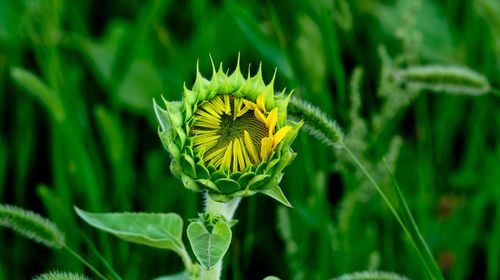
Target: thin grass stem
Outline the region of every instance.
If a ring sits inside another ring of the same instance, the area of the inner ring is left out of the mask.
[[[408,224],[404,221],[396,210],[394,206],[390,201],[377,183],[363,165],[347,146],[344,143],[343,148],[349,155],[354,162],[362,171],[380,195],[391,211],[409,239],[412,246],[415,249],[423,263],[430,279],[437,279],[441,280],[444,279],[428,247],[419,230],[401,193],[396,194],[402,198],[403,210]],[[396,192],[400,192],[396,184],[396,186]],[[426,248],[422,251],[421,247]],[[419,248],[418,244],[422,245]]]
[[[81,235],[83,239],[88,245],[93,253],[95,254],[105,267],[112,276],[117,280],[122,280],[122,277],[118,275],[118,274],[114,269],[104,257],[97,249],[95,246],[87,236],[82,233]]]
[[[65,245],[63,248],[67,250],[70,254],[76,258],[86,266],[100,278],[104,280],[109,280],[101,273],[93,266],[88,262],[81,256],[76,252],[67,246]]]

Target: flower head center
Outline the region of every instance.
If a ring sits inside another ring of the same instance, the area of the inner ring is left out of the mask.
[[[267,129],[265,124],[255,118],[253,110],[250,110],[241,116],[233,120],[234,116],[224,115],[221,116],[220,124],[220,128],[218,134],[221,136],[219,140],[220,143],[227,144],[232,141],[238,138],[244,137],[244,130],[248,131],[252,142],[257,148],[260,152],[260,144],[261,140],[265,137],[267,133]]]
[[[264,95],[259,96],[257,103],[240,98],[227,95],[219,95],[200,106],[193,115],[195,120],[189,133],[193,140],[193,146],[195,153],[199,155],[207,165],[211,165],[220,170],[243,171],[250,166],[256,166],[261,162],[267,160],[278,144],[290,129],[287,125],[275,133],[278,117],[278,109],[274,108],[271,112],[267,112],[264,105]]]

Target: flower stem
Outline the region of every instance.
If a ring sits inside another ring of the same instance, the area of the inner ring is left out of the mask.
[[[241,197],[237,197],[233,199],[226,203],[224,203],[218,202],[212,199],[208,194],[209,193],[205,193],[206,203],[205,213],[219,214],[222,215],[226,218],[227,221],[233,220],[232,219],[237,208],[241,200]]]
[[[205,192],[206,205],[204,213],[209,213],[222,215],[227,221],[231,221],[238,206],[241,200],[241,197],[233,198],[230,202],[224,203],[218,202],[214,200]],[[221,259],[216,265],[209,269],[201,269],[199,276],[199,279],[216,280],[220,279],[222,270],[223,259]]]
[[[403,214],[408,218],[403,219],[394,206],[364,166],[346,145],[343,145],[344,150],[348,153],[351,158],[361,170],[375,188],[391,211],[406,235],[409,239],[411,244],[422,261],[430,279],[436,279],[440,280],[444,279],[431,253],[414,220],[409,209],[407,207],[403,197],[402,199],[404,204]]]
[[[189,271],[192,267],[192,262],[188,252],[187,251],[183,243],[181,247],[182,248],[178,252],[181,257],[183,263],[187,271]]]
[[[221,278],[222,266],[222,260],[220,260],[215,266],[209,269],[201,269],[199,276],[199,279],[214,280],[218,280]]]
[[[401,218],[392,204],[384,193],[380,187],[369,173],[364,166],[352,152],[346,145],[343,145],[343,147],[348,154],[365,175],[367,178],[375,188],[391,211],[394,215],[396,219],[400,224],[403,228],[403,230],[407,231],[405,226]]]
[[[108,279],[93,266],[89,263],[81,256],[76,252],[67,246],[65,244],[63,248],[67,250],[69,253],[80,261],[86,266],[93,272],[101,279],[107,280]]]

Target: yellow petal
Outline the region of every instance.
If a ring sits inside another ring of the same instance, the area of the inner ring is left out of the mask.
[[[264,92],[260,94],[257,99],[257,108],[263,112],[266,112],[265,107],[265,102],[266,96],[265,92]]]
[[[226,151],[226,147],[224,147],[217,150],[206,156],[204,156],[204,160],[212,164],[217,168],[220,166],[220,160],[221,160],[223,156],[225,151]]]
[[[274,108],[268,115],[267,117],[266,126],[268,127],[269,131],[269,137],[273,135],[274,131],[278,118],[278,108]]]
[[[192,138],[194,143],[194,145],[202,145],[213,141],[217,142],[217,141],[220,137],[220,135],[209,136],[203,135],[197,135]]]
[[[201,108],[205,110],[212,115],[217,116],[218,116],[222,115],[223,111],[217,106],[216,106],[214,102],[208,102],[201,107]]]
[[[245,165],[242,149],[243,148],[240,144],[240,143],[239,139],[235,139],[233,142],[233,164],[232,162],[233,168],[233,172],[235,172],[239,170],[241,171],[244,169]]]
[[[207,142],[203,144],[194,144],[196,145],[193,150],[197,153],[199,153],[203,154],[207,151],[214,147],[218,144],[218,141],[216,140],[208,142]]]
[[[220,96],[217,96],[208,103],[212,103],[217,109],[220,114],[223,114],[221,113],[225,112],[225,106],[224,102]]]
[[[243,138],[239,137],[241,138],[237,138],[237,142],[238,141],[242,151],[243,161],[243,166],[241,169],[242,172],[247,166],[252,165],[251,161],[248,155],[247,150],[245,147],[244,141]]]
[[[217,122],[206,120],[208,121],[196,120],[194,124],[194,126],[208,128],[216,129],[220,129],[219,122],[218,120]]]
[[[248,110],[249,112],[249,108],[246,106],[244,106],[243,109],[241,109],[238,113],[237,115],[236,113],[236,117],[239,117],[246,113]]]
[[[221,169],[226,170],[230,169],[231,165],[232,154],[233,146],[233,141],[231,141],[227,147],[227,148],[221,162]]]
[[[203,153],[217,145],[220,135],[215,134],[211,131],[209,131],[211,133],[204,133],[196,134],[191,138],[193,139],[194,151]],[[207,132],[208,131],[203,131],[203,132]]]
[[[253,143],[247,130],[244,130],[244,141],[245,147],[248,152],[248,153],[252,159],[253,159],[254,163],[258,163],[259,161],[258,155]]]
[[[225,112],[228,116],[229,115],[231,114],[230,99],[228,95],[224,95],[223,98],[224,96],[224,102]]]
[[[243,99],[243,104],[244,102],[245,106],[252,110],[254,110],[256,108],[256,104],[250,101]]]
[[[211,114],[206,111],[199,109],[201,110],[197,110],[196,114],[200,117],[197,118],[202,119],[206,119],[211,121],[218,122],[220,119],[220,115],[216,114],[215,115]],[[201,118],[202,116],[203,118]]]
[[[286,135],[291,129],[291,126],[284,126],[274,135],[273,140],[273,148],[275,148],[283,139]]]
[[[238,115],[241,108],[242,103],[240,98],[234,98],[233,103],[234,112],[233,116],[233,120],[235,120],[238,116],[236,115]]]
[[[211,136],[218,135],[218,131],[216,130],[208,130],[196,129],[192,129],[190,133],[196,136],[196,135],[200,135]]]
[[[222,156],[216,160],[214,158],[211,162],[212,165],[213,163],[213,165],[216,169],[220,169],[222,168],[221,165],[223,158],[223,156]]]
[[[273,142],[273,137],[263,137],[261,141],[261,149],[260,154],[261,158],[263,161],[267,160],[271,153],[273,149],[272,150]]]
[[[257,119],[258,120],[264,123],[266,123],[267,118],[266,117],[261,111],[257,109],[258,110],[254,110],[254,114]]]

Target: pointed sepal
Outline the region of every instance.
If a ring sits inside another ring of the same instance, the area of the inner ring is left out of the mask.
[[[278,186],[276,186],[270,189],[262,190],[259,192],[270,197],[276,200],[284,205],[288,207],[292,207],[292,206],[285,196],[280,187]]]

